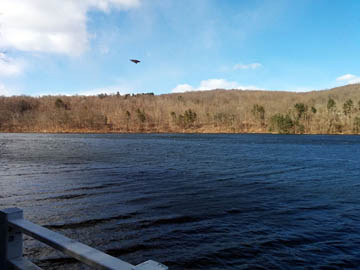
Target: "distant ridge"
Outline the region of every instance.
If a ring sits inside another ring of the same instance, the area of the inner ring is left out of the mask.
[[[257,90],[227,90],[219,89],[208,91],[199,91],[158,95],[150,93],[131,95],[124,95],[116,94],[112,95],[102,94],[95,96],[45,96],[36,98],[24,96],[0,97],[0,132],[55,132],[114,133],[163,132],[186,133],[264,133],[325,134],[360,134],[360,84],[353,84],[330,89],[306,92],[273,91]]]

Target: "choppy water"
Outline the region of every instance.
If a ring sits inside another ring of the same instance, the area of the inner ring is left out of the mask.
[[[134,264],[150,259],[165,263],[171,270],[202,269],[360,269],[360,136],[216,135],[100,135],[0,134],[0,208],[18,207],[23,209],[27,219],[78,240]],[[25,254],[45,269],[78,269],[83,268],[70,259],[27,237]]]

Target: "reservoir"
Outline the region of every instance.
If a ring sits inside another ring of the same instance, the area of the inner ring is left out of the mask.
[[[24,209],[24,218],[110,254],[135,265],[150,259],[163,263],[172,270],[291,269],[358,269],[360,264],[360,136],[241,134],[2,134],[0,136],[0,208],[17,207]],[[45,269],[90,269],[26,236],[24,255]]]

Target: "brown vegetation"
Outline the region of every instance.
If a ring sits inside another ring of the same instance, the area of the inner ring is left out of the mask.
[[[0,132],[114,132],[123,133],[154,132],[205,133],[258,133],[271,132],[275,133],[342,134],[360,133],[360,84],[355,84],[328,90],[299,93],[279,91],[261,91],[219,90],[160,95],[156,96],[152,94],[128,95],[109,95],[103,94],[96,96],[47,96],[36,98],[26,96],[0,97]]]

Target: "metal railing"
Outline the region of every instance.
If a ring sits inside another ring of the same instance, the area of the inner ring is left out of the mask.
[[[57,233],[35,224],[23,218],[23,211],[18,208],[9,208],[0,211],[0,270],[40,270],[42,269],[23,257],[23,233],[28,235],[62,252],[67,255],[72,257],[96,269],[105,270],[168,270],[166,266],[157,262],[150,260],[135,266],[76,241]]]

